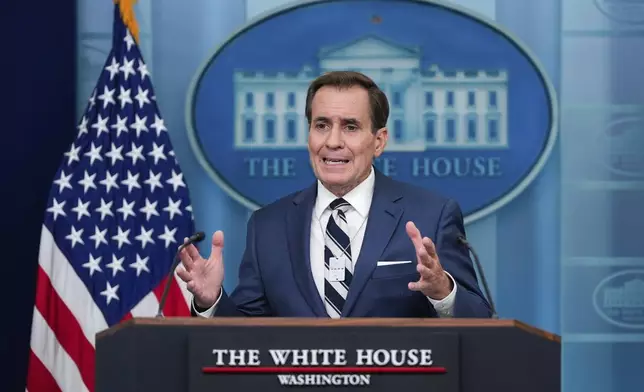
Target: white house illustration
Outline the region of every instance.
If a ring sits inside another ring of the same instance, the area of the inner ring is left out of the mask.
[[[622,287],[608,288],[604,290],[604,307],[629,308],[638,308],[644,310],[644,280],[640,279],[634,279],[625,283]]]
[[[334,47],[322,48],[319,52],[319,73],[306,65],[298,72],[268,72],[241,70],[234,72],[235,116],[235,149],[306,149],[308,126],[304,111],[306,91],[311,80],[321,73],[336,70],[352,70],[361,72],[372,78],[387,95],[390,105],[388,151],[422,151],[429,149],[503,149],[509,147],[507,127],[507,90],[508,76],[506,70],[442,70],[435,65],[421,70],[421,53],[418,48],[401,46],[374,36],[367,36],[351,43]]]

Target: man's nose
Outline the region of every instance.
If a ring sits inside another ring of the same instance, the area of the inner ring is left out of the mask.
[[[341,130],[339,126],[334,126],[329,133],[327,138],[326,141],[326,146],[329,148],[337,149],[342,147],[343,143]]]

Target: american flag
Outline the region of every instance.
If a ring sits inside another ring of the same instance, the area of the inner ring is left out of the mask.
[[[94,391],[95,334],[131,317],[154,317],[176,251],[185,238],[193,234],[193,218],[188,189],[172,148],[166,127],[158,109],[150,75],[131,30],[123,21],[121,6],[115,6],[112,48],[77,128],[77,136],[64,156],[51,187],[40,240],[39,265],[31,335],[27,390],[31,392],[52,391]],[[165,316],[189,316],[189,297],[184,283],[174,277],[164,312]]]

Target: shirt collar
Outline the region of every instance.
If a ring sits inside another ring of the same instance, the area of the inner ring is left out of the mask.
[[[375,173],[372,165],[371,171],[368,177],[356,187],[346,194],[343,198],[346,201],[364,218],[368,215],[372,199],[375,182]],[[337,197],[321,184],[321,183],[318,179],[317,186],[317,196],[314,211],[316,218],[319,220],[322,214]]]

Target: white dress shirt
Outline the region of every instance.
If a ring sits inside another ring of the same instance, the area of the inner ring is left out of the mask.
[[[324,236],[326,226],[331,215],[330,205],[337,197],[328,190],[318,181],[316,202],[314,207],[311,222],[310,259],[312,275],[320,297],[324,300]],[[353,266],[355,272],[355,264],[360,253],[374,190],[375,180],[375,174],[373,167],[370,176],[342,198],[351,205],[345,213],[348,229]],[[453,289],[449,295],[440,301],[427,297],[440,317],[452,317],[457,286],[450,274],[446,272],[453,283]],[[212,307],[203,312],[197,314],[204,317],[211,317],[214,312],[219,301],[219,299]]]

